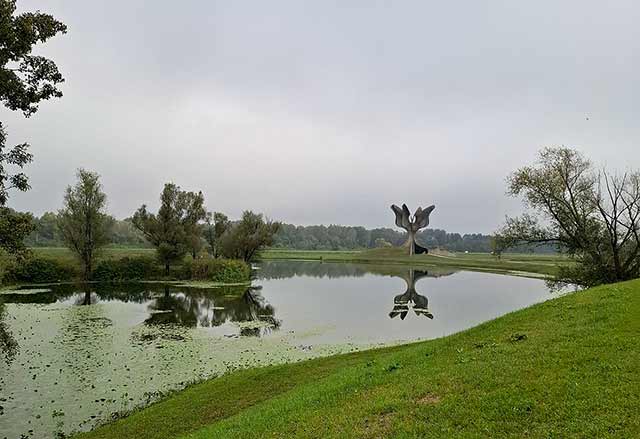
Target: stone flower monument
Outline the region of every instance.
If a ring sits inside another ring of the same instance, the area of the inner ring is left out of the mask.
[[[409,248],[409,255],[428,253],[428,249],[417,244],[415,240],[416,234],[419,230],[428,226],[429,224],[429,216],[436,206],[432,205],[424,209],[419,206],[412,217],[406,204],[402,204],[402,209],[394,204],[390,207],[394,212],[396,216],[395,223],[397,226],[406,230],[408,234],[407,240],[403,246]]]

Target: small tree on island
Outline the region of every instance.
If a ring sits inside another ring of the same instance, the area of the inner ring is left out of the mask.
[[[99,174],[80,169],[77,173],[77,182],[74,187],[69,186],[66,191],[63,207],[58,213],[58,227],[65,245],[79,258],[83,266],[83,280],[90,280],[95,260],[101,248],[110,242],[110,230],[114,220],[105,212],[106,204],[106,196],[99,181]]]
[[[548,148],[541,151],[536,165],[522,168],[513,173],[508,180],[509,193],[513,196],[522,196],[526,204],[533,212],[514,218],[507,218],[505,225],[495,236],[497,247],[501,250],[523,244],[530,245],[555,244],[559,250],[567,252],[577,263],[561,267],[556,281],[587,286],[623,281],[640,277],[640,172],[627,172],[620,175],[612,175],[604,170],[597,171],[587,159],[577,151],[566,148]]]
[[[218,258],[221,254],[221,241],[223,236],[231,227],[231,222],[225,214],[218,212],[208,212],[206,216],[203,231],[203,236],[209,247],[210,253],[214,258]]]
[[[232,226],[230,230],[224,236],[222,240],[222,251],[224,256],[228,258],[241,259],[248,262],[254,259],[258,251],[273,244],[275,235],[281,227],[281,223],[264,219],[262,214],[257,214],[251,211],[244,211],[240,221]]]
[[[157,215],[148,212],[146,205],[142,205],[134,215],[132,219],[133,224],[157,250],[157,257],[164,266],[166,275],[170,275],[170,266],[174,263],[182,260],[189,251],[193,251],[193,236],[197,228],[198,223],[205,218],[206,212],[203,207],[203,198],[202,193],[197,193],[182,191],[179,186],[172,183],[166,183],[160,197],[161,205]]]

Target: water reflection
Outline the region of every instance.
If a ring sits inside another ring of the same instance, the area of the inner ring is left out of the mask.
[[[275,309],[267,303],[260,293],[260,287],[238,288],[215,290],[190,289],[186,291],[172,291],[171,286],[164,286],[162,296],[156,298],[147,306],[151,314],[144,322],[148,325],[154,325],[175,324],[186,327],[217,327],[229,322],[243,323],[240,335],[261,335],[279,327],[281,322],[275,317]]]
[[[18,351],[18,344],[14,337],[5,320],[7,315],[4,302],[0,300],[0,353],[7,365],[10,365]]]
[[[401,320],[404,320],[408,313],[411,304],[416,315],[421,315],[433,320],[434,316],[428,309],[428,298],[418,293],[415,288],[416,282],[422,278],[427,277],[437,277],[429,274],[427,271],[421,271],[410,269],[405,276],[402,276],[406,283],[406,291],[402,294],[398,295],[394,297],[394,305],[392,310],[389,314],[389,318],[394,318],[399,315]]]
[[[265,300],[261,293],[261,287],[236,287],[209,289],[200,289],[171,285],[133,283],[131,284],[110,284],[60,285],[51,286],[50,291],[31,294],[20,292],[3,296],[7,303],[34,303],[49,304],[58,302],[76,306],[85,306],[111,302],[135,303],[144,305],[149,315],[143,322],[148,326],[173,325],[189,328],[199,327],[206,328],[218,327],[228,323],[239,323],[240,335],[255,336],[263,335],[279,328],[281,323],[276,317],[274,307]],[[1,329],[5,326],[0,326],[0,337],[7,332]]]

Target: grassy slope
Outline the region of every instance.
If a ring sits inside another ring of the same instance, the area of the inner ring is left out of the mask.
[[[640,280],[579,292],[516,312],[461,333],[437,340],[315,360],[296,364],[245,370],[202,383],[115,423],[81,436],[85,438],[165,438],[186,436],[190,438],[256,437],[457,437],[462,438],[485,437],[640,437],[640,284]]]
[[[345,262],[399,264],[418,266],[445,266],[484,271],[511,272],[525,272],[546,275],[554,275],[557,271],[557,264],[567,263],[567,259],[561,256],[553,255],[527,254],[505,254],[500,260],[489,254],[483,253],[457,254],[449,256],[421,255],[408,256],[402,248],[386,248],[363,251],[308,251],[286,250],[268,250],[261,253],[261,257],[266,260],[322,260],[326,262]]]

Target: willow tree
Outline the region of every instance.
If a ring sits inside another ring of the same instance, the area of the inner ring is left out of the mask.
[[[227,233],[223,237],[221,245],[223,255],[228,258],[242,259],[246,262],[252,261],[263,248],[273,245],[276,233],[280,230],[281,226],[280,222],[265,219],[262,214],[258,214],[251,211],[244,211],[241,220],[231,226]]]
[[[523,167],[512,174],[508,180],[509,194],[522,197],[529,211],[518,217],[508,219],[495,238],[499,249],[522,245],[542,245],[555,244],[559,250],[569,254],[575,263],[560,267],[560,273],[557,280],[563,283],[573,283],[587,286],[622,281],[640,277],[640,173],[633,171],[617,174],[598,169],[579,152],[566,148],[548,148],[541,151],[537,163],[533,166]]]
[[[98,174],[80,168],[77,173],[77,184],[68,187],[65,194],[63,207],[58,213],[58,225],[63,240],[66,245],[79,259],[83,266],[83,280],[90,280],[95,261],[101,248],[109,243],[109,233],[114,220],[106,212],[106,195],[102,190]]]
[[[157,257],[164,266],[166,275],[170,275],[170,266],[174,263],[182,260],[189,251],[193,251],[194,236],[197,235],[200,239],[200,232],[197,224],[205,218],[206,212],[203,206],[203,198],[202,193],[198,193],[182,191],[179,186],[172,183],[166,183],[160,197],[161,206],[157,214],[149,213],[145,204],[136,211],[132,219],[133,224],[157,250]]]

